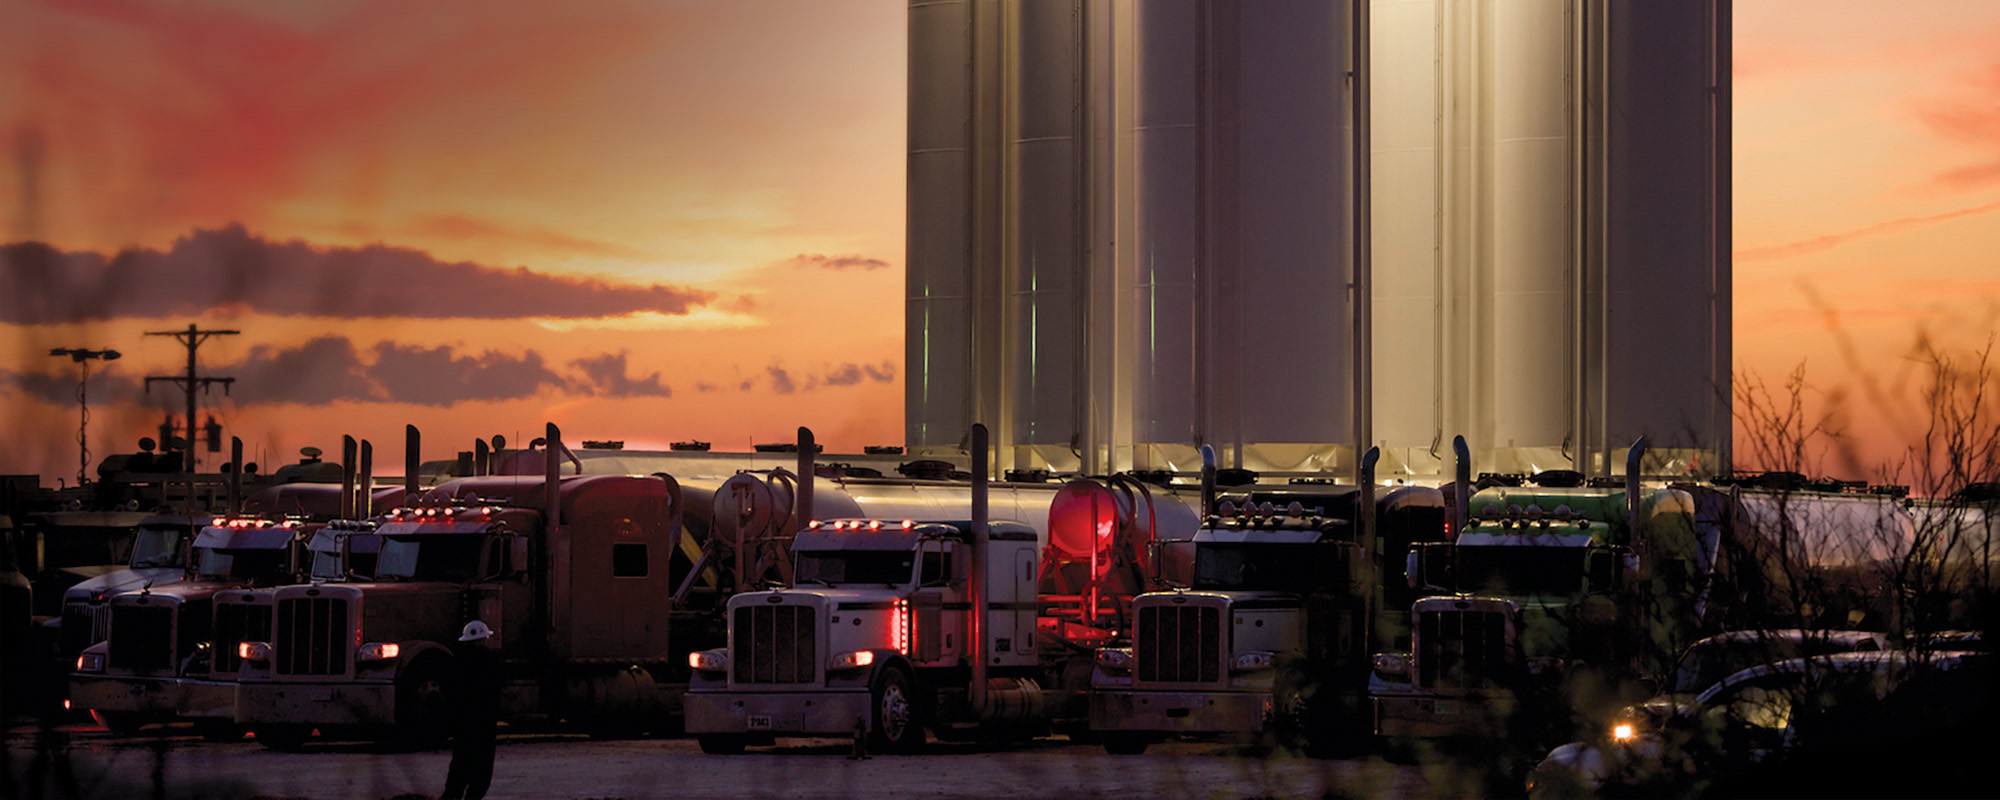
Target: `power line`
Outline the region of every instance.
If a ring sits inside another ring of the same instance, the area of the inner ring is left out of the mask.
[[[148,390],[155,381],[171,382],[180,385],[186,395],[186,446],[184,450],[184,470],[192,474],[196,468],[195,444],[196,434],[196,390],[215,383],[223,384],[226,394],[235,379],[231,377],[197,377],[197,349],[212,336],[240,334],[235,330],[201,330],[192,322],[185,331],[168,331],[146,332],[146,336],[173,336],[187,348],[187,371],[185,376],[150,376],[145,379]]]

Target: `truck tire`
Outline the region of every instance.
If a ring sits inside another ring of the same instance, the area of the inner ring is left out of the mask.
[[[910,753],[920,749],[925,737],[925,724],[919,699],[913,683],[906,670],[900,666],[892,665],[882,670],[875,680],[871,693],[872,723],[869,737],[871,751],[883,753]]]
[[[1128,731],[1107,731],[1100,734],[1102,743],[1107,753],[1115,755],[1141,755],[1151,745],[1151,737],[1144,733]]]
[[[391,737],[391,743],[403,749],[418,750],[437,750],[449,743],[457,713],[451,690],[451,676],[446,661],[431,657],[413,665],[395,679],[396,727]]]
[[[743,753],[747,745],[747,737],[739,734],[699,734],[697,740],[701,751],[706,754],[719,755],[734,755]]]

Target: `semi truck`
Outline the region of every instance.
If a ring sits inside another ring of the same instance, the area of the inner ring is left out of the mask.
[[[1168,737],[1229,735],[1284,742],[1318,755],[1363,731],[1364,691],[1379,579],[1378,542],[1406,543],[1438,537],[1443,519],[1443,500],[1435,489],[1405,486],[1375,497],[1369,453],[1360,486],[1292,485],[1225,494],[1192,540],[1192,571],[1179,585],[1139,596],[1134,602],[1137,621],[1129,646],[1100,649],[1090,695],[1090,726],[1111,753],[1135,754]]]
[[[72,705],[87,710],[114,735],[124,735],[149,722],[193,721],[204,736],[221,739],[233,731],[233,686],[215,670],[217,646],[234,647],[214,623],[221,615],[215,598],[230,591],[291,582],[301,569],[301,545],[307,532],[303,521],[247,517],[222,517],[214,520],[194,538],[186,579],[117,595],[108,600],[109,637],[81,651],[69,684]]]
[[[1431,594],[1412,603],[1410,650],[1375,654],[1370,682],[1376,735],[1408,744],[1414,739],[1477,741],[1519,745],[1525,758],[1550,741],[1570,736],[1579,718],[1612,713],[1640,690],[1638,680],[1656,671],[1645,663],[1651,653],[1668,658],[1699,636],[1700,622],[1689,607],[1712,563],[1713,549],[1703,548],[1691,495],[1676,489],[1639,490],[1638,475],[1643,439],[1628,454],[1628,480],[1623,490],[1568,486],[1493,487],[1469,492],[1469,455],[1460,437],[1459,503],[1450,541],[1412,547],[1405,565],[1409,584]]]
[[[971,435],[974,465],[971,483],[940,488],[930,515],[886,514],[893,506],[858,498],[857,508],[877,512],[853,517],[822,506],[792,540],[793,578],[785,588],[736,594],[727,603],[728,636],[725,646],[688,654],[692,680],[686,698],[685,728],[707,753],[732,753],[785,736],[865,736],[877,752],[910,752],[919,748],[930,731],[955,738],[1000,733],[1031,733],[1047,728],[1051,705],[1043,690],[1050,682],[1040,610],[1038,568],[1058,487],[1042,484],[1004,485],[999,515],[1031,519],[991,521],[985,427],[976,425]],[[1115,529],[1119,515],[1107,508],[1106,523]]]
[[[40,517],[64,517],[64,525],[45,518],[43,536],[48,539],[79,538],[86,529],[96,538],[114,534],[126,543],[123,567],[75,568],[95,574],[64,589],[59,619],[51,622],[58,626],[61,659],[72,662],[85,648],[103,641],[110,632],[109,598],[125,592],[184,579],[188,561],[188,546],[193,537],[216,517],[206,514],[142,514],[134,512],[66,512],[56,515],[36,515]],[[86,514],[94,524],[84,524]]]
[[[287,586],[271,591],[272,624],[266,637],[240,644],[234,717],[268,746],[295,747],[316,729],[328,735],[352,729],[423,745],[437,744],[448,734],[451,698],[459,683],[452,647],[462,626],[475,618],[489,625],[503,670],[502,715],[511,721],[568,720],[603,729],[643,725],[671,711],[666,685],[677,682],[673,653],[695,649],[708,629],[697,610],[673,602],[678,574],[671,566],[683,533],[680,487],[671,477],[560,474],[561,431],[550,424],[544,479],[485,475],[444,482],[377,520],[372,533],[380,538],[372,579]],[[353,567],[351,537],[342,570]],[[410,459],[418,451],[411,429]]]

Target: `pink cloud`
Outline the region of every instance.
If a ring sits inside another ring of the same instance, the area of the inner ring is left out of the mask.
[[[1737,261],[1753,261],[1783,259],[1820,252],[1844,245],[1856,240],[1897,233],[1961,218],[1981,215],[2000,210],[2000,200],[1988,204],[1925,216],[1909,217],[1877,223],[1853,230],[1793,242],[1736,250],[1733,255]]]

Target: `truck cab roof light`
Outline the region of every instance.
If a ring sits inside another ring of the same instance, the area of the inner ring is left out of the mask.
[[[881,520],[877,519],[878,520],[871,520],[868,526],[870,531],[879,531],[883,528],[883,524]]]
[[[810,530],[819,530],[822,526],[822,521],[816,519],[809,521],[807,528]]]
[[[901,528],[906,531],[913,530],[915,526],[915,521],[911,519],[905,519],[901,521]]]

